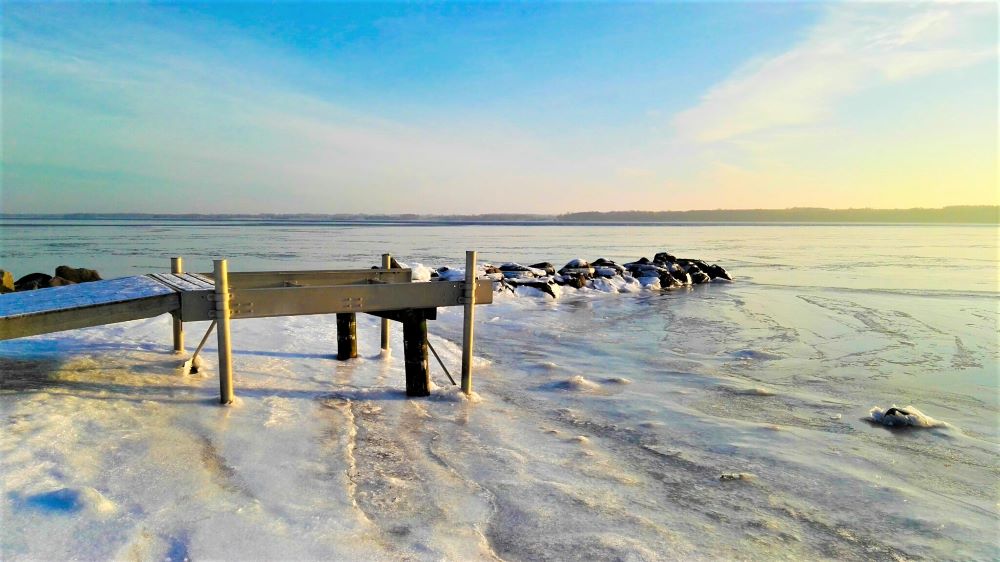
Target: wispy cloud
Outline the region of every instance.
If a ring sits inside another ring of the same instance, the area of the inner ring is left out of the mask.
[[[835,115],[838,102],[865,89],[971,65],[996,57],[996,10],[993,4],[925,3],[914,5],[899,5],[879,3],[843,3],[830,6],[823,21],[810,30],[803,40],[786,52],[753,60],[745,64],[731,76],[708,91],[696,105],[675,115],[673,124],[680,139],[698,143],[737,140],[746,135],[823,122]]]
[[[78,211],[415,212],[558,211],[604,209],[866,204],[877,191],[884,201],[931,178],[968,176],[965,192],[950,188],[935,199],[910,197],[907,204],[979,202],[995,193],[996,72],[956,72],[996,56],[995,6],[960,4],[836,4],[786,52],[753,59],[697,99],[676,90],[668,103],[643,115],[629,94],[685,77],[719,55],[717,48],[680,50],[686,64],[659,70],[619,55],[653,74],[628,82],[614,82],[614,73],[539,88],[537,83],[559,68],[571,75],[579,54],[539,55],[546,72],[513,58],[491,66],[475,49],[452,58],[441,54],[462,43],[455,39],[417,56],[397,43],[397,58],[383,66],[384,50],[376,37],[364,39],[365,52],[349,41],[339,50],[298,48],[293,37],[278,38],[213,17],[157,5],[54,3],[5,6],[3,37],[3,160],[0,211]],[[466,59],[518,79],[485,82],[467,92],[450,63]],[[363,80],[374,75],[422,74],[423,65],[446,67],[449,80]],[[671,37],[651,32],[629,52],[670,52]],[[668,131],[654,125],[689,102]],[[586,97],[610,81],[622,95]],[[519,97],[493,85],[521,84]],[[547,120],[546,111],[566,106],[558,118]],[[543,33],[538,46],[563,41]],[[926,77],[959,75],[927,85]],[[329,63],[355,57],[353,64]]]

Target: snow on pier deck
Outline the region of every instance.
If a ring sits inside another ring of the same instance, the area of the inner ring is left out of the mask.
[[[0,340],[16,338],[58,331],[81,328],[152,317],[176,310],[180,307],[180,290],[152,276],[142,275],[7,294],[0,297]],[[164,275],[158,277],[175,277]]]

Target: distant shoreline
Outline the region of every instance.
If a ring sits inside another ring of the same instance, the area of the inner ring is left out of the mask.
[[[606,224],[610,225],[775,224],[1000,224],[1000,206],[953,206],[935,209],[827,209],[817,208],[660,211],[651,212],[641,211],[582,212],[553,215],[508,213],[469,215],[369,214],[248,214],[142,213],[0,214],[0,219],[20,220],[139,221],[241,222],[281,223],[298,224],[329,223],[350,225],[356,224],[439,225],[579,225]]]

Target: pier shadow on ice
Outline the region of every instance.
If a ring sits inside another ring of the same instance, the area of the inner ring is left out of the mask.
[[[80,491],[67,488],[63,488],[54,491],[32,494],[24,494],[17,492],[11,492],[7,495],[18,509],[29,509],[54,514],[71,514],[81,511],[85,505]]]

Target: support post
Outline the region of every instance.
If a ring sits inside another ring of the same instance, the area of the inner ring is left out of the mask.
[[[183,323],[180,317],[180,311],[177,311],[172,314],[173,328],[173,349],[175,353],[184,353],[184,338]],[[181,257],[171,257],[171,274],[177,274],[183,273],[183,265]]]
[[[390,321],[386,319],[381,319],[381,349],[388,352],[390,348],[389,342],[390,332]],[[391,267],[391,261],[392,259],[390,254],[382,254],[382,269],[388,269]]]
[[[227,261],[224,259],[214,260],[215,304],[215,319],[217,323],[218,347],[219,358],[218,365],[220,388],[220,404],[231,404],[233,400],[233,382],[230,325],[230,311]]]
[[[357,357],[356,318],[356,313],[336,313],[337,325],[337,359],[342,361]]]
[[[462,390],[466,395],[472,394],[472,364],[473,352],[475,300],[477,256],[477,251],[466,251],[466,269],[464,293],[464,308],[463,343],[461,384]]]
[[[415,311],[403,320],[404,352],[405,360],[406,394],[410,397],[424,397],[430,395],[430,385],[426,319],[419,311]]]

